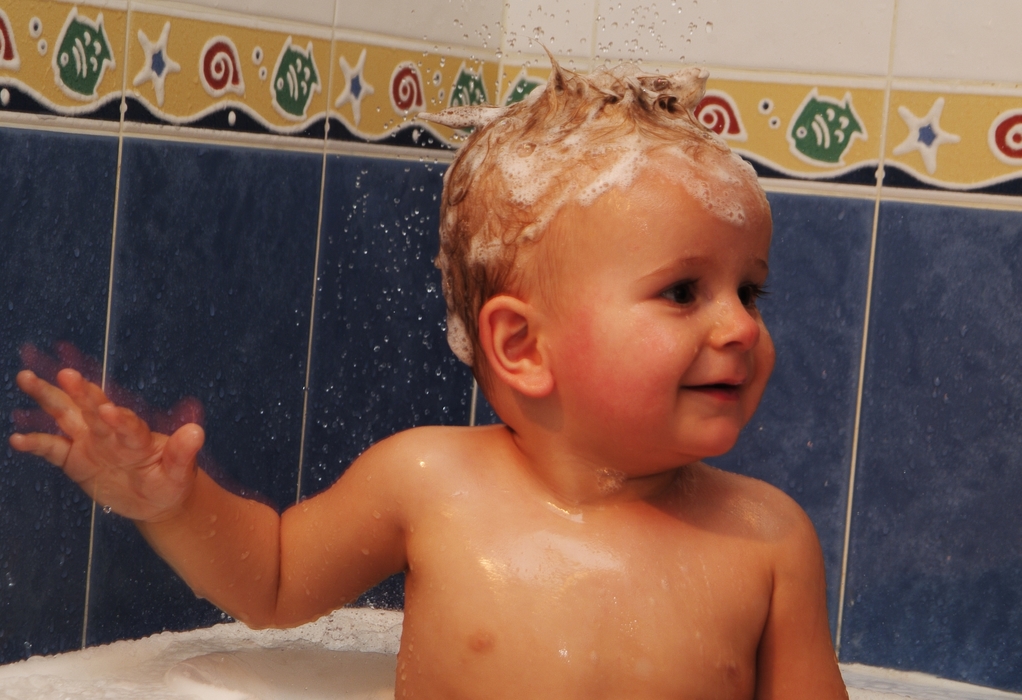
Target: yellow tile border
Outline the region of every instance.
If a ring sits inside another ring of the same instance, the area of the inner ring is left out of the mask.
[[[128,61],[130,82],[125,94],[132,103],[126,116],[127,122],[157,120],[164,123],[202,126],[229,131],[235,128],[281,134],[301,134],[325,120],[326,104],[324,94],[329,75],[330,40],[321,33],[293,25],[282,30],[269,30],[258,23],[225,23],[212,21],[207,13],[177,13],[172,15],[150,11],[148,7],[132,11]]]
[[[343,28],[305,25],[153,0],[137,3],[113,2],[50,0],[0,0],[0,123],[19,126],[64,124],[70,129],[108,133],[118,123],[127,133],[285,147],[295,138],[329,143],[328,151],[344,151],[337,143],[377,144],[396,149],[457,146],[459,133],[418,120],[418,111],[436,111],[457,102],[505,104],[546,83],[550,71],[545,57],[382,36]],[[696,115],[771,178],[838,183],[868,183],[881,160],[886,165],[886,187],[964,191],[993,188],[1001,196],[1022,194],[1022,84],[964,83],[710,68],[707,97]],[[649,72],[672,72],[681,64],[643,62]],[[885,153],[880,152],[881,135],[886,135]],[[117,106],[124,94],[125,117]]]
[[[123,84],[125,39],[129,13],[115,4],[101,6],[55,2],[48,0],[7,0],[0,5],[0,23],[4,46],[0,62],[0,108],[9,107],[12,88],[20,91],[26,100],[36,103],[42,110],[66,116],[88,116],[99,113],[105,121],[118,121],[117,109],[109,110],[110,104],[119,100]]]

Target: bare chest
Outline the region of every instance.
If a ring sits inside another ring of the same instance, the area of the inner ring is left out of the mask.
[[[770,577],[753,544],[694,529],[653,511],[577,520],[561,517],[516,519],[486,518],[486,527],[467,527],[472,520],[440,516],[412,543],[406,591],[406,624],[401,661],[406,682],[444,688],[445,697],[622,697],[747,698],[754,692],[756,650],[769,607]],[[473,689],[487,687],[486,695],[476,695]]]

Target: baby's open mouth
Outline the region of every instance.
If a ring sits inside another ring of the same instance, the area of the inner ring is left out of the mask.
[[[721,383],[716,383],[700,385],[694,385],[687,387],[688,389],[717,398],[725,400],[734,400],[738,399],[741,383]]]

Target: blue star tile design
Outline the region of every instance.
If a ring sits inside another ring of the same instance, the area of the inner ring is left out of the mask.
[[[151,69],[155,75],[162,77],[166,68],[166,64],[164,59],[163,50],[153,53],[151,60]]]
[[[900,106],[897,111],[909,129],[909,133],[903,142],[893,149],[893,154],[898,157],[914,151],[918,152],[926,170],[930,175],[934,174],[937,168],[937,158],[938,150],[941,145],[958,143],[960,139],[959,135],[951,134],[940,127],[940,118],[945,102],[943,97],[938,97],[927,114],[922,117],[917,117],[904,105]]]
[[[937,137],[937,136],[931,124],[927,124],[920,127],[918,133],[918,141],[929,147],[933,144]]]
[[[374,88],[366,81],[363,73],[366,61],[367,51],[363,49],[354,67],[349,64],[344,56],[340,56],[339,63],[345,78],[345,87],[334,103],[334,108],[339,108],[350,103],[355,126],[359,124],[361,116],[361,103],[364,98],[374,93]]]

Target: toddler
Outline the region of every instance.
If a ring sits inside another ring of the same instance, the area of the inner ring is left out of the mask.
[[[445,175],[439,255],[452,349],[471,369],[503,424],[483,427],[421,427],[392,436],[367,450],[332,487],[278,515],[271,507],[227,492],[195,465],[204,431],[192,423],[168,436],[152,432],[132,411],[112,404],[98,387],[66,368],[54,386],[23,370],[17,384],[55,418],[64,435],[14,434],[9,442],[59,466],[96,501],[133,520],[151,545],[199,594],[251,627],[296,626],[340,607],[392,573],[406,571],[405,616],[396,680],[396,698],[553,700],[615,698],[831,700],[846,697],[828,631],[822,555],[810,520],[792,500],[766,483],[714,469],[699,460],[728,451],[756,408],[774,364],[774,349],[756,305],[766,283],[771,229],[769,206],[751,168],[693,118],[707,74],[694,68],[668,76],[644,75],[629,66],[582,76],[556,67],[547,86],[508,108],[457,108],[432,117],[437,122],[475,129]]]

